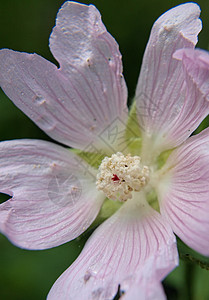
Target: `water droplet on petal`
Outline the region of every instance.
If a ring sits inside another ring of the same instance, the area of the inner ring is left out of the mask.
[[[92,275],[88,270],[84,276],[84,282],[86,283],[92,276]]]
[[[32,98],[32,100],[35,104],[40,105],[44,104],[46,101],[44,98],[44,97],[36,95]]]

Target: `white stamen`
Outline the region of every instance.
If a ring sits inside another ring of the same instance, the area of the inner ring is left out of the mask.
[[[125,156],[122,153],[118,152],[110,157],[105,157],[102,162],[99,168],[99,171],[97,175],[97,179],[96,186],[97,184],[97,189],[103,191],[108,198],[113,200],[117,200],[123,202],[127,200],[132,198],[132,191],[140,191],[146,184],[148,180],[149,176],[149,170],[147,166],[142,166],[140,162],[141,158],[138,156],[132,156],[129,154]]]

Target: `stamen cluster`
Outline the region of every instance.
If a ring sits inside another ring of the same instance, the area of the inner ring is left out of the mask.
[[[97,189],[103,191],[109,199],[116,200],[122,202],[132,198],[132,191],[140,191],[146,184],[148,180],[149,176],[149,170],[147,166],[141,166],[141,158],[138,156],[132,156],[129,154],[125,156],[122,153],[118,152],[110,157],[105,157],[100,165],[96,183]]]

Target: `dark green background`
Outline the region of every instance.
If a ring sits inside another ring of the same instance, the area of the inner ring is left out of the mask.
[[[31,299],[45,299],[48,291],[55,280],[71,263],[82,248],[84,241],[75,241],[53,249],[41,251],[28,251],[16,248],[0,234],[0,299],[26,300]],[[133,97],[143,54],[153,22],[163,13],[170,8],[185,1],[152,0],[148,1],[131,0],[127,1],[120,0],[98,0],[96,1],[82,1],[87,4],[94,3],[100,11],[104,22],[108,30],[118,41],[123,58],[124,72],[129,91],[129,98]],[[0,48],[8,48],[31,53],[35,52],[54,62],[48,47],[48,38],[55,21],[56,14],[59,8],[64,1],[56,0],[0,0]],[[181,262],[180,267],[170,275],[165,285],[168,299],[205,300],[209,299],[208,285],[209,281],[209,273],[198,266]],[[0,140],[23,138],[31,138],[50,139],[42,132],[10,102],[6,96],[0,90]],[[197,1],[202,9],[203,30],[199,37],[198,47],[208,49],[209,43],[209,1]]]

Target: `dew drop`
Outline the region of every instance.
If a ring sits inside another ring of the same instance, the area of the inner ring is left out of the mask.
[[[96,269],[96,265],[94,263],[91,267],[90,265],[89,271],[92,275],[96,276],[98,272]]]
[[[84,282],[86,283],[91,277],[92,276],[90,272],[88,270],[84,276]]]
[[[105,87],[103,87],[103,93],[106,94],[107,92],[107,88]]]
[[[64,34],[66,34],[70,31],[65,27],[62,27],[61,30]]]
[[[45,103],[46,101],[44,98],[44,97],[36,95],[32,98],[32,100],[33,102],[39,105],[41,105]]]

